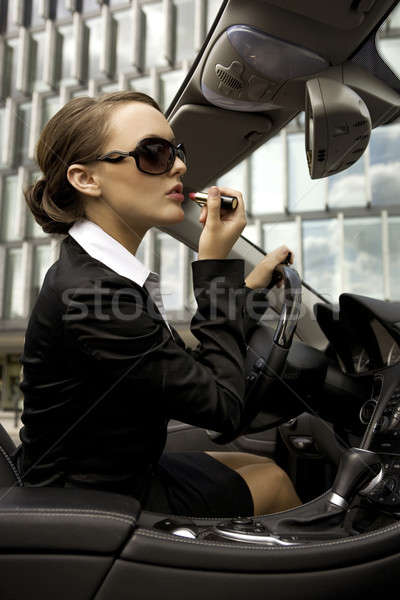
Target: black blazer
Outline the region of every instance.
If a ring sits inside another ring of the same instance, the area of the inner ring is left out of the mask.
[[[188,349],[174,327],[175,341],[146,289],[119,274],[89,254],[68,234],[61,244],[60,257],[49,269],[30,315],[21,362],[23,366],[23,376],[20,387],[24,395],[23,426],[20,432],[21,445],[17,460],[26,485],[87,486],[140,496],[152,465],[157,462],[165,446],[168,420],[172,419],[221,432],[228,432],[236,428],[241,417],[245,387],[244,367],[248,335],[268,306],[264,291],[249,290],[244,284],[244,263],[243,259],[199,260],[192,263],[194,289],[198,308],[191,320],[190,329],[200,342],[195,350]]]

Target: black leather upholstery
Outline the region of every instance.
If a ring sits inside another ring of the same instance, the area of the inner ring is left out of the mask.
[[[330,541],[322,541],[307,545],[285,548],[240,543],[234,544],[222,541],[191,540],[166,533],[137,528],[121,555],[122,560],[151,564],[173,569],[179,568],[217,571],[228,573],[240,572],[267,573],[286,572],[286,573],[339,568],[381,559],[388,555],[396,555],[400,565],[400,523],[377,531],[367,533],[356,537]]]
[[[0,488],[0,525],[2,549],[23,551],[25,552],[43,550],[50,551],[113,553],[118,550],[133,530],[140,507],[138,501],[128,496],[94,490],[90,491],[72,488],[28,488],[13,487],[9,488]]]
[[[140,508],[139,502],[134,498],[124,495],[92,490],[85,490],[73,488],[39,487],[23,487],[21,478],[15,464],[16,447],[4,428],[0,424],[0,516],[1,550],[26,552],[43,550],[48,551],[76,552],[115,553],[133,531]]]
[[[12,457],[15,455],[16,447],[14,443],[2,425],[0,423],[0,486],[22,485],[21,479]]]
[[[279,568],[272,574],[264,571],[264,565],[268,565],[270,551],[266,548],[263,565],[258,573],[246,572],[243,568],[235,573],[221,571],[184,568],[164,568],[155,564],[131,563],[121,560],[115,561],[95,600],[130,600],[134,598],[150,600],[189,598],[193,600],[241,600],[248,598],[252,600],[297,600],[306,598],[308,600],[349,600],[371,597],[371,592],[378,594],[388,590],[395,590],[397,586],[397,574],[400,561],[398,556],[387,556],[380,560],[354,566],[350,569],[346,567],[319,571],[297,572],[284,572]],[[220,549],[217,545],[213,550],[214,557],[219,554]],[[284,564],[285,559],[283,555],[280,564]],[[251,547],[246,553],[252,554]]]

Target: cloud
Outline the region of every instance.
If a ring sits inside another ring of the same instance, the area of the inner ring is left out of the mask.
[[[311,223],[305,224],[305,228],[303,234],[303,250],[304,280],[310,285],[332,302],[336,302],[340,291],[339,253],[337,231],[337,220],[327,220],[326,222],[317,224]]]
[[[337,208],[352,206],[365,206],[367,201],[365,179],[364,174],[353,174],[351,175],[343,176],[336,181],[330,180],[329,195],[329,206]]]
[[[372,200],[374,205],[395,204],[400,203],[400,161],[395,161],[397,162],[373,164],[370,168],[370,173],[372,192]]]

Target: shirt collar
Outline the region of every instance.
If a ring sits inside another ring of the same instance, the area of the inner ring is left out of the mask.
[[[149,276],[153,280],[159,280],[159,275],[151,271],[119,242],[107,233],[97,224],[85,218],[81,218],[72,225],[68,232],[84,249],[87,253],[101,262],[119,274],[133,281],[142,287]]]

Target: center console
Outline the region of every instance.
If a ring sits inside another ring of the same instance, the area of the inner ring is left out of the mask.
[[[384,408],[376,426],[370,448],[379,455],[382,465],[382,477],[371,490],[369,490],[366,496],[370,502],[374,502],[387,510],[396,512],[400,512],[400,385],[398,385],[393,392],[390,399]],[[378,400],[372,397],[362,408],[360,412],[360,418],[364,419],[369,412],[377,410]]]
[[[272,547],[286,547],[333,540],[356,535],[374,528],[373,520],[381,525],[382,519],[389,523],[397,522],[400,518],[400,364],[376,372],[371,396],[360,410],[360,417],[367,426],[359,448],[350,448],[343,452],[335,480],[331,489],[320,496],[294,509],[268,515],[256,516],[238,516],[216,519],[181,517],[160,518],[152,522],[152,528],[177,536],[197,540],[218,541],[227,544],[248,544]],[[356,526],[364,520],[359,514],[369,513],[368,525]]]

